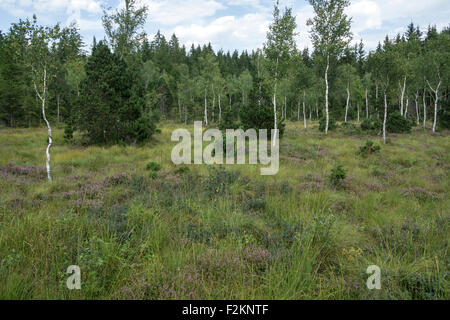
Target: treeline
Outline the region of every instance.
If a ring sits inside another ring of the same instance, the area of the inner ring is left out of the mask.
[[[385,109],[388,116],[397,113],[417,125],[427,126],[427,119],[432,121],[431,127],[434,132],[439,124],[448,126],[450,27],[439,32],[431,25],[424,35],[413,22],[407,27],[405,33],[381,42],[375,51],[365,52],[362,40],[358,45],[350,46],[351,31],[343,29],[339,35],[317,33],[325,15],[340,17],[341,21],[350,24],[350,20],[342,13],[348,1],[311,1],[318,19],[309,23],[313,26],[314,49],[298,50],[295,45],[295,20],[289,7],[281,13],[277,2],[274,8],[274,17],[264,48],[249,52],[215,52],[210,45],[184,47],[174,34],[168,41],[159,31],[151,42],[142,30],[147,14],[147,7],[136,7],[135,1],[129,0],[120,12],[105,11],[103,19],[106,38],[98,42],[94,39],[90,52],[84,52],[82,39],[75,27],[62,28],[58,25],[52,28],[39,26],[35,18],[13,24],[8,32],[0,33],[0,121],[3,126],[25,127],[42,125],[46,120],[42,114],[44,98],[47,121],[51,123],[62,123],[66,129],[66,137],[69,141],[76,130],[86,134],[87,141],[105,143],[143,141],[149,138],[155,130],[155,124],[160,118],[171,119],[182,123],[203,120],[207,125],[278,128],[282,129],[284,120],[302,121],[306,129],[308,119],[323,119],[329,109],[326,132],[330,121],[362,121],[367,118],[384,120]],[[341,47],[332,47],[331,38],[337,43],[341,42]],[[319,7],[323,3],[336,5]]]

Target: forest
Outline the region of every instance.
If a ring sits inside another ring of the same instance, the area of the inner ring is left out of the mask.
[[[184,46],[174,33],[169,39],[159,31],[150,38],[143,29],[150,9],[134,0],[126,0],[123,9],[103,9],[104,39],[83,39],[76,24],[43,26],[36,16],[11,24],[9,30],[0,31],[0,229],[0,298],[9,299],[327,299],[448,299],[449,156],[450,102],[450,25],[439,30],[431,24],[424,33],[413,21],[394,37],[381,39],[375,50],[366,50],[363,39],[353,42],[352,18],[344,14],[350,0],[308,0],[316,15],[307,21],[311,33],[298,35],[312,40],[313,47],[301,49],[296,46],[297,24],[292,8],[273,3],[273,18],[261,48],[248,52],[214,50],[211,44]],[[202,121],[205,128],[234,129],[280,129],[280,173],[264,180],[250,164],[238,167],[176,166],[170,161],[170,132],[179,127],[192,128],[193,121]],[[372,264],[380,265],[384,279],[382,290],[367,291],[365,269]],[[73,263],[82,269],[82,290],[65,289],[66,268]]]

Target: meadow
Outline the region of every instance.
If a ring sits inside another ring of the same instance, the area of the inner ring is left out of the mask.
[[[448,132],[433,133],[416,128],[409,134],[390,134],[386,146],[380,137],[364,135],[348,126],[341,126],[326,136],[318,130],[318,123],[312,121],[305,132],[302,123],[288,122],[280,148],[280,169],[276,176],[261,176],[258,165],[209,166],[205,165],[175,166],[171,160],[171,150],[176,143],[170,141],[170,134],[181,125],[167,122],[159,125],[161,131],[146,145],[97,147],[65,144],[62,129],[54,130],[54,146],[51,151],[53,182],[47,182],[45,168],[46,129],[42,128],[28,129],[0,129],[0,299],[449,299],[449,258],[448,254],[450,205],[450,141]],[[68,265],[80,265],[82,290],[69,290],[66,286]],[[368,290],[366,268],[375,264],[381,268],[381,290]],[[382,148],[377,152],[361,156],[358,152],[369,138]],[[330,174],[340,164],[346,172],[345,179],[333,184]]]

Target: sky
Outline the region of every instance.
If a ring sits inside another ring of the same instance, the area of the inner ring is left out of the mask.
[[[206,44],[210,42],[215,50],[252,50],[263,46],[272,16],[273,0],[137,0],[142,4],[148,5],[149,15],[144,30],[151,40],[159,29],[168,39],[174,32],[182,43],[189,47],[193,44]],[[351,0],[351,4],[347,9],[347,14],[352,17],[353,42],[358,42],[362,39],[367,50],[373,50],[379,41],[383,40],[386,34],[393,38],[397,33],[403,33],[410,22],[418,24],[422,30],[426,30],[428,25],[436,25],[439,30],[450,25],[450,0]],[[123,7],[124,0],[0,0],[0,30],[6,31],[13,22],[37,15],[38,23],[45,25],[53,25],[59,21],[64,27],[74,21],[76,22],[87,48],[92,43],[93,35],[99,40],[105,38],[101,20],[103,8],[109,7],[113,9]],[[291,7],[296,16],[297,28],[296,42],[299,49],[311,46],[306,20],[314,15],[312,8],[306,0],[280,0],[280,5]]]

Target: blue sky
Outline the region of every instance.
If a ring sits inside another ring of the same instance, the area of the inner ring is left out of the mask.
[[[138,0],[149,7],[149,19],[144,29],[151,39],[159,28],[168,38],[174,31],[185,45],[211,43],[215,49],[234,50],[250,50],[262,47],[270,21],[273,4],[273,0]],[[399,32],[403,33],[406,25],[412,21],[425,30],[429,24],[435,24],[439,29],[450,24],[450,0],[352,0],[347,12],[353,18],[352,29],[355,41],[363,40],[367,49],[374,49],[378,41],[383,40],[386,34],[394,36]],[[103,6],[115,8],[123,6],[123,0],[0,0],[0,29],[6,31],[12,22],[16,22],[20,18],[32,17],[33,13],[37,15],[39,23],[49,25],[59,22],[63,25],[76,21],[86,43],[90,44],[94,35],[101,40],[104,36],[101,18]],[[306,20],[313,16],[312,7],[304,0],[282,0],[280,5],[292,7],[297,19],[297,44],[300,49],[311,45]]]

